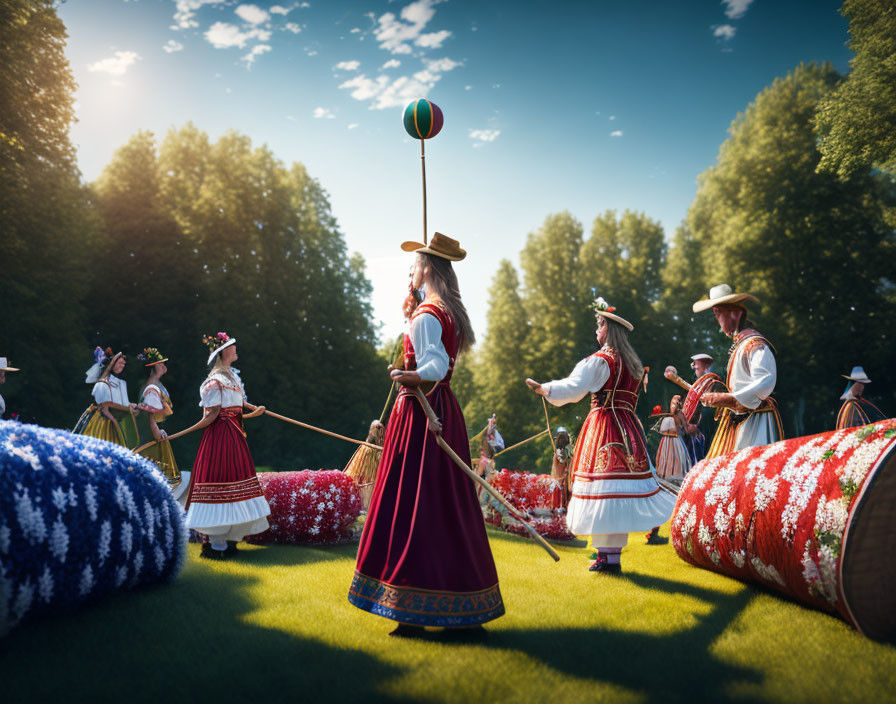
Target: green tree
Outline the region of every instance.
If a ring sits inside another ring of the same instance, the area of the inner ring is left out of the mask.
[[[509,445],[532,434],[533,427],[540,423],[544,428],[544,419],[537,400],[524,384],[525,378],[529,375],[526,361],[519,351],[526,349],[529,332],[528,318],[520,296],[520,285],[517,273],[511,262],[505,259],[500,262],[489,291],[488,326],[484,339],[477,351],[476,363],[473,368],[473,379],[476,396],[465,405],[464,412],[471,435],[479,433],[493,412],[497,415],[500,431]],[[521,448],[517,460],[533,459],[541,453],[537,449],[535,453]]]
[[[737,290],[754,292],[762,302],[761,315],[754,316],[759,328],[776,345],[779,374],[776,394],[780,401],[788,435],[832,428],[839,390],[839,375],[856,363],[883,371],[895,351],[887,323],[895,312],[887,294],[892,290],[893,233],[886,223],[882,200],[885,184],[867,171],[844,179],[816,169],[821,158],[812,126],[817,105],[838,85],[839,75],[828,65],[802,65],[786,76],[775,80],[733,123],[728,140],[721,147],[717,164],[700,176],[697,196],[688,213],[687,228],[675,245],[699,251],[702,292],[717,283],[728,282]],[[675,252],[670,261],[681,267],[685,251]]]
[[[86,404],[82,374],[91,359],[84,333],[86,326],[83,298],[89,284],[93,254],[100,247],[97,223],[91,211],[88,194],[81,184],[68,131],[74,121],[73,100],[75,85],[64,52],[66,33],[51,1],[10,0],[0,4],[0,60],[4,69],[0,75],[0,259],[3,263],[3,282],[0,288],[0,316],[4,322],[0,340],[1,351],[24,369],[17,378],[11,378],[7,393],[10,409],[21,412],[25,419],[62,427],[73,425],[81,406]]]
[[[837,87],[819,102],[817,114],[817,132],[820,138],[823,156],[818,167],[844,176],[876,166],[896,176],[896,7],[891,0],[845,0],[840,12],[850,21],[850,47],[856,54],[850,63],[851,72]]]

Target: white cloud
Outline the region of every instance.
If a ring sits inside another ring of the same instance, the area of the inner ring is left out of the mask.
[[[351,35],[352,34],[356,34],[361,32],[363,30],[359,29],[361,28],[355,27],[350,30]]]
[[[186,29],[200,26],[194,18],[200,8],[205,5],[213,5],[221,3],[224,0],[178,0],[175,4],[176,11],[173,17],[175,24],[170,27],[173,29]]]
[[[347,129],[351,130],[355,129],[360,126],[359,125],[358,123],[350,123],[352,124],[348,124]]]
[[[445,30],[424,35],[423,30],[435,14],[434,6],[439,0],[417,0],[402,8],[399,18],[393,13],[385,13],[378,18],[374,34],[381,48],[395,54],[412,54],[411,42],[425,48],[436,48],[452,33]]]
[[[242,61],[246,62],[247,66],[251,67],[256,57],[268,52],[271,51],[272,46],[265,44],[259,44],[251,48],[249,52],[241,57]]]
[[[481,142],[493,142],[500,135],[501,131],[496,129],[469,129],[469,137],[474,140],[477,140]]]
[[[171,38],[162,48],[167,53],[171,53],[178,52],[184,49],[184,45],[178,42]]]
[[[614,115],[612,115],[607,118],[611,121],[615,120],[616,118],[616,116]]]
[[[289,14],[293,8],[288,8],[278,5],[274,5],[269,8],[269,11],[273,14],[283,15],[284,16]]]
[[[744,16],[753,0],[722,0],[722,4],[726,7],[725,14],[729,19],[738,19]]]
[[[304,50],[307,56],[312,57],[317,55],[318,51],[314,49],[308,48],[310,47],[305,47]]]
[[[393,58],[387,61],[383,64],[381,68],[382,70],[399,67],[402,63],[398,60]]]
[[[271,31],[256,28],[243,33],[237,26],[223,22],[215,22],[204,34],[206,40],[218,49],[234,47],[243,48],[248,41],[253,39],[257,39],[263,42],[271,38]]]
[[[612,137],[622,137],[623,135],[623,131],[621,130],[617,130],[610,133],[611,138]]]
[[[289,22],[284,25],[285,29],[293,33],[293,34],[297,34],[301,32],[301,28],[297,23]]]
[[[338,88],[351,91],[350,96],[356,100],[363,101],[369,100],[380,94],[386,87],[391,80],[386,76],[380,76],[376,79],[369,79],[363,74],[342,83]]]
[[[342,83],[338,88],[351,91],[350,96],[359,101],[371,101],[370,109],[387,109],[395,107],[403,107],[411,101],[429,93],[441,78],[443,73],[458,67],[461,63],[448,58],[435,60],[423,60],[424,68],[409,76],[399,76],[393,79],[385,75],[380,75],[375,78],[370,78],[363,74]]]
[[[270,13],[253,4],[239,5],[234,12],[243,20],[253,25],[257,25],[270,19]]]
[[[360,66],[360,62],[356,60],[352,60],[350,61],[341,61],[334,66],[335,70],[352,71],[356,71]]]
[[[417,38],[414,43],[418,46],[426,48],[440,48],[445,39],[451,36],[451,32],[446,30],[440,30],[442,31],[424,34]]]
[[[113,76],[119,76],[123,75],[127,72],[128,68],[141,58],[136,52],[130,51],[116,51],[114,55],[88,65],[89,72],[99,72],[106,73]]]
[[[459,62],[457,62],[449,58],[442,58],[435,60],[428,60],[424,59],[423,63],[429,71],[438,72],[443,72],[452,70],[457,67],[463,65]]]
[[[720,38],[726,41],[731,39],[735,36],[736,28],[729,24],[720,25],[712,27],[713,31],[713,37]]]
[[[470,91],[472,89],[472,85],[466,85],[465,88],[466,91]]]
[[[331,110],[323,107],[316,107],[313,112],[313,117],[317,119],[334,119],[335,117]]]

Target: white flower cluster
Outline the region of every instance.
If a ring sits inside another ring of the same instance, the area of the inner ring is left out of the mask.
[[[781,587],[785,587],[786,583],[778,571],[773,565],[764,563],[757,557],[752,557],[749,562],[757,574],[766,581],[774,583]]]

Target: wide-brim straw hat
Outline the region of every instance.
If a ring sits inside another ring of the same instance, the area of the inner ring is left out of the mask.
[[[426,244],[414,241],[406,241],[401,244],[401,250],[408,252],[425,253],[452,261],[458,261],[463,260],[466,256],[466,251],[460,247],[458,241],[436,231],[433,236],[428,245]]]
[[[18,368],[10,367],[8,363],[8,359],[5,357],[0,357],[0,371],[9,372],[15,372],[21,370]]]
[[[711,288],[709,292],[708,298],[697,302],[693,304],[693,312],[697,313],[703,311],[710,309],[718,305],[733,305],[749,301],[758,304],[759,300],[753,295],[746,293],[735,293],[730,285],[726,284],[721,284]]]
[[[595,314],[614,321],[620,324],[630,332],[632,332],[634,328],[633,324],[615,313],[605,311],[595,310]]]
[[[143,366],[148,367],[154,366],[156,365],[168,361],[167,357],[163,358],[149,363],[147,363]]]
[[[217,355],[224,349],[230,346],[235,345],[237,341],[236,338],[231,338],[211,352],[208,358],[207,365],[211,365]]]
[[[871,383],[871,381],[861,366],[855,366],[852,370],[850,375],[841,375],[845,378],[851,381],[866,384]]]

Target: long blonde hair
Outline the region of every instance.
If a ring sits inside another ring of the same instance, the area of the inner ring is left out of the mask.
[[[459,340],[458,355],[468,350],[475,342],[475,335],[466,309],[461,298],[457,278],[450,261],[441,257],[434,256],[424,253],[418,253],[424,263],[430,270],[428,281],[431,285],[433,292],[441,298],[455,322]]]
[[[209,373],[209,377],[216,372],[220,372],[230,379],[230,380],[236,384],[237,380],[231,369],[230,365],[223,362],[222,355],[219,353],[215,358],[211,369]]]
[[[639,379],[644,375],[644,368],[641,361],[628,339],[628,332],[626,328],[612,320],[605,318],[602,319],[607,326],[607,336],[605,345],[613,349],[622,357],[623,361],[629,372],[634,378]]]

